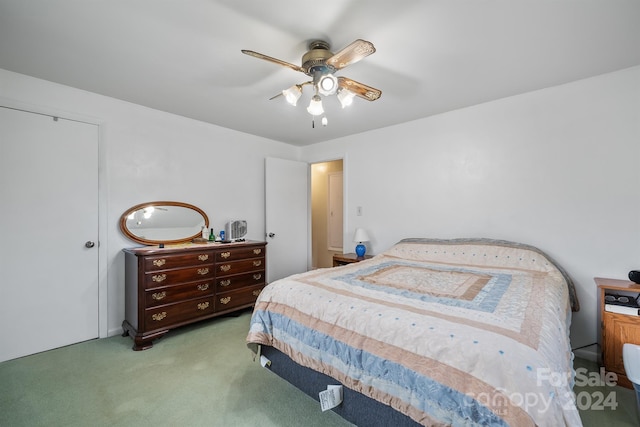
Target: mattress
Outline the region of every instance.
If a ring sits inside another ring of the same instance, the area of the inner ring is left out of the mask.
[[[572,359],[568,336],[572,310],[579,308],[572,281],[559,265],[537,248],[515,243],[483,239],[445,240],[405,239],[383,253],[365,261],[340,267],[310,271],[273,282],[264,289],[256,302],[247,339],[249,347],[257,353],[259,345],[274,347],[300,365],[329,376],[349,388],[386,405],[424,425],[484,425],[540,426],[582,425],[574,403]]]

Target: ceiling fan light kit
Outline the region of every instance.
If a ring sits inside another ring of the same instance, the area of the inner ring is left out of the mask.
[[[312,84],[315,92],[306,111],[314,117],[324,114],[321,96],[329,96],[336,95],[343,109],[351,104],[356,96],[369,101],[377,100],[382,95],[380,90],[344,77],[337,77],[333,74],[339,70],[358,61],[375,52],[375,48],[372,43],[361,39],[358,39],[335,54],[329,50],[330,46],[325,40],[312,40],[308,46],[309,50],[302,56],[301,67],[263,54],[248,50],[242,50],[242,53],[275,63],[303,73],[313,78],[313,80],[291,86],[272,98],[282,95],[290,105],[296,106],[302,94],[303,85]],[[327,118],[322,117],[322,126],[327,126]],[[312,128],[316,123],[312,120]]]

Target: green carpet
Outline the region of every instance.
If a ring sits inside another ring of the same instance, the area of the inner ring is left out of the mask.
[[[322,412],[318,403],[252,360],[252,355],[245,345],[251,311],[245,311],[240,316],[219,318],[171,331],[149,350],[138,352],[131,351],[132,341],[129,337],[114,337],[86,342],[22,358],[0,363],[0,427],[36,426],[262,426],[347,426],[352,425],[330,411]],[[583,410],[581,414],[585,426],[637,426],[634,392],[620,387],[599,389],[588,387],[579,389],[593,395],[595,391],[615,391],[618,406],[616,410]],[[577,365],[597,371],[595,364],[577,360]]]
[[[219,318],[171,331],[149,350],[137,352],[130,350],[133,342],[129,337],[114,337],[86,342],[34,355],[0,363],[0,427],[29,426],[300,426],[343,426],[351,425],[331,411],[322,412],[318,403],[255,362],[245,344],[251,312],[244,312],[238,317]]]

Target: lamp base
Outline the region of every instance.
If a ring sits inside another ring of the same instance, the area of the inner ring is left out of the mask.
[[[360,242],[355,248],[356,255],[359,257],[363,257],[364,256],[366,251],[366,247],[362,244]]]

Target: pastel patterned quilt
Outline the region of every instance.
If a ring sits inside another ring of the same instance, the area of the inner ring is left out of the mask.
[[[346,386],[392,407],[424,425],[545,426],[581,425],[571,389],[573,381],[572,356],[568,336],[572,307],[578,308],[571,282],[556,264],[536,248],[502,241],[406,239],[372,259],[340,267],[316,270],[283,279],[267,285],[257,300],[247,340],[249,347],[256,351],[258,345],[273,346],[299,364],[331,376]]]

